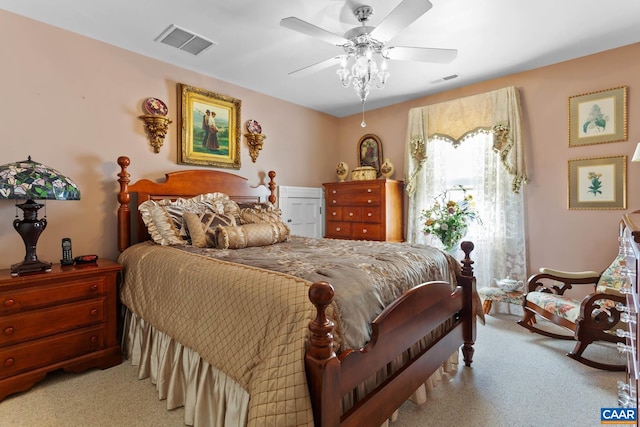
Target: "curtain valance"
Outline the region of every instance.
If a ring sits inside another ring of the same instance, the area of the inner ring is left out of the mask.
[[[525,159],[525,148],[522,133],[522,115],[518,89],[512,86],[490,92],[423,107],[412,108],[409,112],[409,117],[407,137],[407,148],[405,154],[405,176],[407,192],[411,194],[417,185],[415,181],[426,158],[426,143],[431,138],[443,138],[457,144],[468,135],[479,131],[492,132],[494,136],[493,149],[498,153],[505,168],[513,176],[512,190],[518,193],[522,184],[527,182]]]

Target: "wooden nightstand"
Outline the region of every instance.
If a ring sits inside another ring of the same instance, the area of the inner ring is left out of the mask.
[[[72,266],[53,265],[52,272],[10,277],[10,269],[0,270],[0,401],[10,394],[30,389],[36,382],[43,379],[48,372],[59,369],[74,372],[78,372],[94,367],[105,369],[121,363],[121,351],[117,336],[117,276],[122,266],[112,261],[101,259],[95,264]]]

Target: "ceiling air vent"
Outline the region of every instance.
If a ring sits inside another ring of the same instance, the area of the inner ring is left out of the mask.
[[[174,25],[170,25],[167,29],[160,34],[155,40],[159,42],[179,49],[194,55],[198,55],[210,47],[217,44],[194,33],[178,27]]]
[[[432,84],[443,82],[457,78],[460,75],[456,74],[451,74],[453,75],[446,76],[430,82]]]

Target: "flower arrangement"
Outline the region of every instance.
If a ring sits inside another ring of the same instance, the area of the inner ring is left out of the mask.
[[[460,240],[465,236],[469,223],[473,221],[481,222],[475,207],[472,195],[467,193],[463,186],[458,185],[457,188],[463,192],[463,198],[459,201],[454,201],[449,198],[449,190],[444,191],[434,198],[434,204],[429,208],[422,211],[421,217],[424,221],[423,226],[423,231],[428,234],[432,234],[438,237],[447,252],[457,245]]]

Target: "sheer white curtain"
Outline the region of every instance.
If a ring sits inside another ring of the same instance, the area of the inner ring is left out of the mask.
[[[465,239],[474,241],[475,249],[472,255],[478,287],[489,285],[492,279],[513,276],[522,280],[526,279],[526,249],[524,219],[524,203],[521,188],[526,179],[524,156],[524,144],[521,137],[520,108],[517,90],[511,87],[505,89],[434,106],[413,109],[410,113],[405,162],[405,179],[409,196],[407,241],[418,243],[429,243],[429,239],[422,231],[421,211],[433,203],[433,198],[444,190],[458,184],[472,187],[477,208],[483,225],[472,224]],[[461,177],[471,178],[469,182],[459,182]]]

